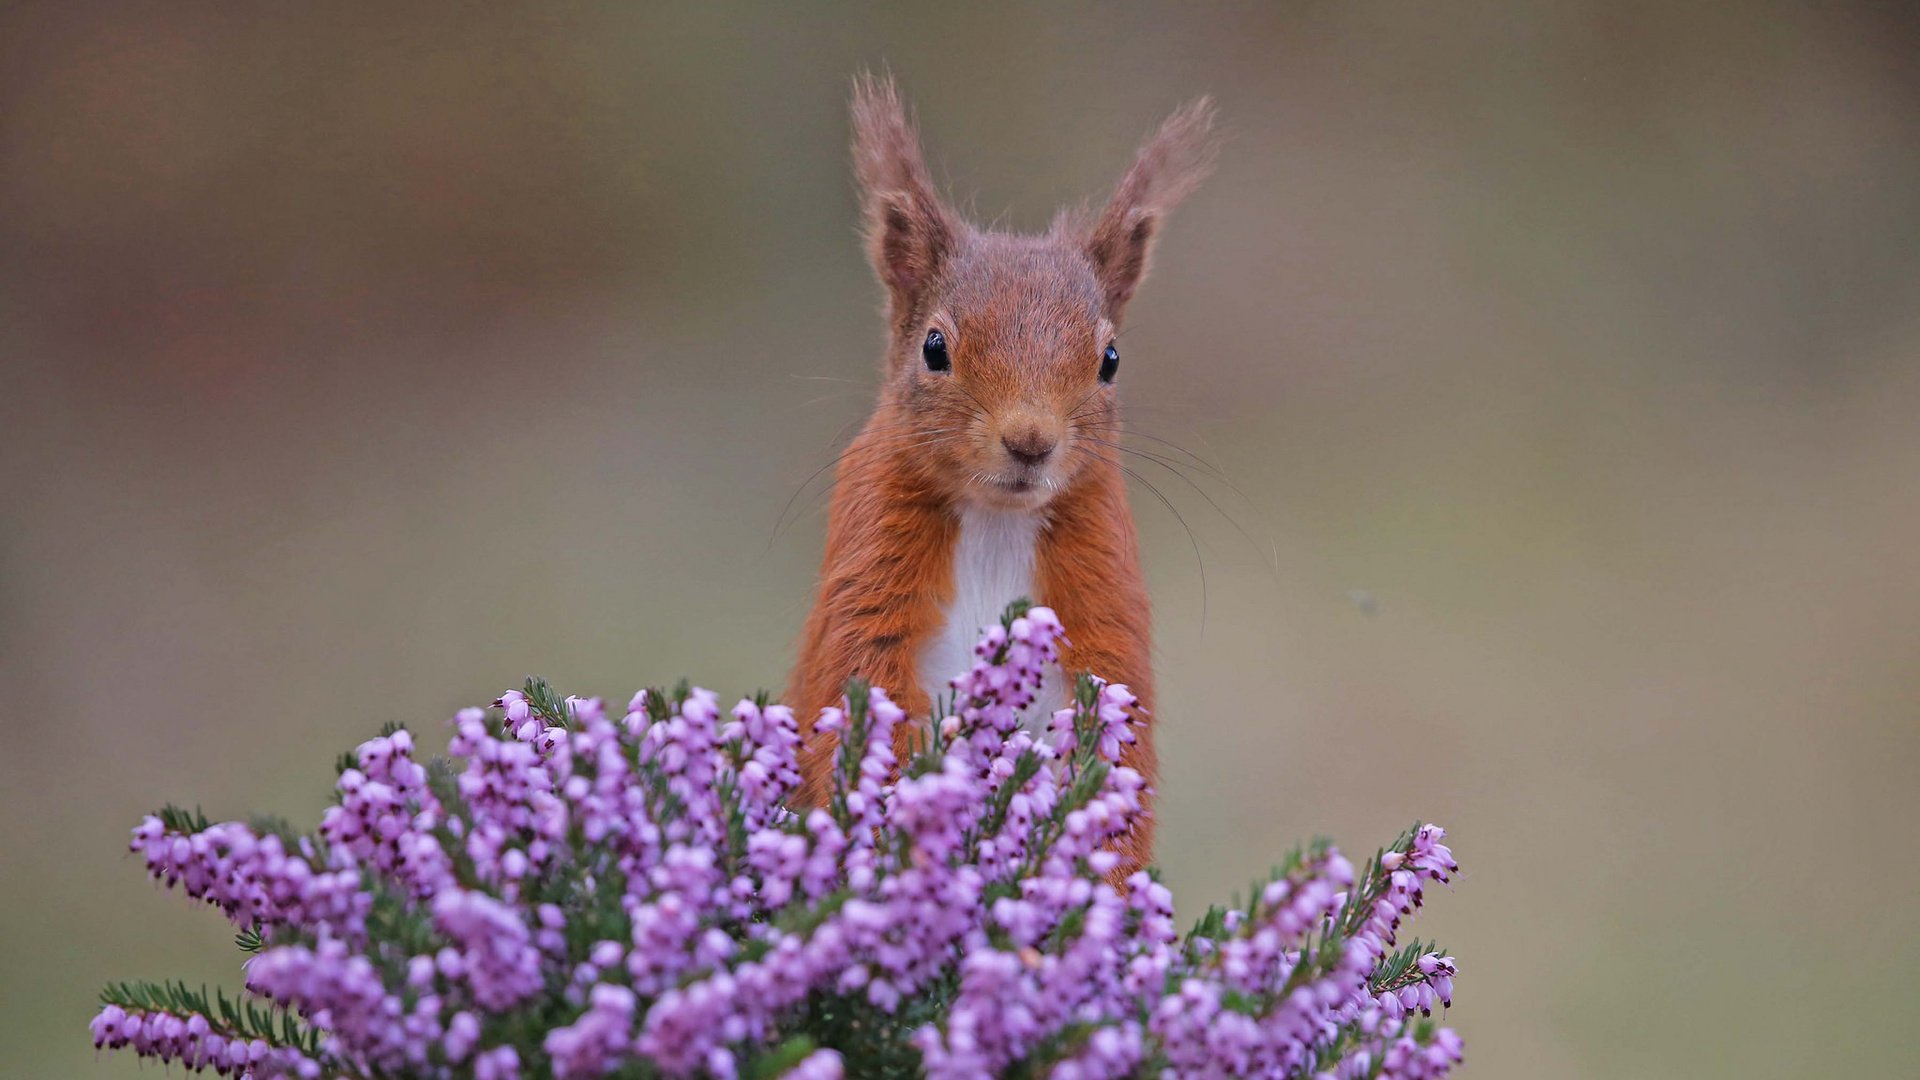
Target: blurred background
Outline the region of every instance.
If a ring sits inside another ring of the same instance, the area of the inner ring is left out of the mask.
[[[13,735],[0,763],[0,1074],[23,1077],[132,1075],[131,1058],[96,1063],[84,1027],[104,980],[171,975],[239,985],[224,920],[146,886],[123,841],[142,813],[167,800],[313,821],[328,795],[330,757],[395,719],[422,729],[539,671],[566,691],[614,696],[685,674],[731,695],[783,683],[822,542],[825,465],[871,402],[881,299],[856,246],[843,108],[851,72],[889,64],[918,106],[935,172],[978,218],[1037,229],[1059,203],[1104,195],[1138,139],[1183,99],[1214,93],[1230,135],[1218,172],[1173,221],[1130,323],[1121,387],[1135,426],[1217,466],[1141,467],[1185,521],[1136,491],[1156,609],[1165,774],[1160,857],[1187,916],[1228,897],[1296,840],[1324,833],[1366,852],[1417,816],[1448,824],[1467,872],[1417,924],[1462,959],[1456,1024],[1474,1077],[1916,1076],[1920,873],[1909,831],[1920,807],[1920,32],[1911,8],[1591,2],[1505,5],[667,7],[6,4],[0,19],[0,667]]]

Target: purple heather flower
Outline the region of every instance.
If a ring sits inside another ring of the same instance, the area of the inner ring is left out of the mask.
[[[288,840],[232,821],[200,828],[184,816],[146,818],[129,841],[155,879],[214,906],[265,941],[246,969],[249,994],[295,1014],[313,1039],[285,1046],[287,1030],[232,1029],[174,991],[112,997],[89,1024],[95,1046],[255,1080],[347,1074],[518,1080],[524,1071],[568,1080],[632,1070],[671,1077],[730,1077],[767,1068],[761,1055],[801,1034],[819,1002],[867,1032],[911,1045],[929,1078],[992,1078],[1016,1067],[1057,1080],[1120,1080],[1157,1061],[1164,1080],[1237,1076],[1441,1077],[1462,1059],[1458,1036],[1418,1018],[1450,1005],[1457,964],[1435,949],[1407,961],[1396,940],[1432,882],[1448,882],[1458,868],[1438,826],[1420,826],[1360,872],[1331,847],[1313,847],[1248,900],[1181,938],[1170,891],[1143,871],[1116,890],[1114,844],[1142,821],[1145,778],[1117,762],[1136,737],[1138,703],[1125,686],[1095,681],[1090,701],[1055,712],[1049,732],[1023,727],[1067,641],[1054,612],[1039,606],[984,632],[968,671],[955,677],[953,715],[926,719],[931,749],[902,776],[893,733],[910,720],[881,688],[823,713],[814,727],[844,739],[831,806],[797,809],[799,726],[788,708],[742,700],[726,713],[710,691],[635,696],[617,718],[597,698],[565,698],[566,723],[549,723],[521,690],[501,695],[502,722],[470,708],[452,718],[452,786],[432,783],[404,729],[360,745],[316,834]],[[823,1045],[784,1073],[797,1080],[832,1080],[864,1066]]]
[[[447,1025],[443,1046],[447,1059],[453,1062],[463,1061],[470,1054],[480,1035],[480,1024],[472,1012],[463,1011],[454,1015]]]
[[[842,1080],[845,1071],[840,1053],[829,1049],[822,1049],[814,1052],[783,1074],[784,1080]]]
[[[518,1052],[513,1046],[503,1045],[480,1053],[474,1060],[473,1080],[520,1080],[520,1060]]]
[[[624,1059],[629,1048],[637,1000],[633,991],[623,986],[602,983],[593,987],[586,1012],[571,1025],[554,1029],[545,1036],[543,1047],[549,1056],[556,1080],[602,1076],[611,1071]]]
[[[500,1012],[537,993],[542,983],[541,958],[523,915],[514,908],[483,893],[454,889],[435,896],[431,903],[433,926],[454,943],[459,959],[455,966],[461,970],[475,1002],[489,1011]]]

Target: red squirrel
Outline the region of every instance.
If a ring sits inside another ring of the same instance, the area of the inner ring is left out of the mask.
[[[1141,727],[1121,760],[1155,783],[1149,603],[1122,471],[1111,448],[1120,437],[1117,333],[1164,218],[1207,172],[1213,152],[1211,103],[1204,98],[1174,113],[1142,146],[1105,207],[1096,214],[1062,212],[1044,235],[1019,235],[981,229],[965,221],[935,192],[914,126],[889,78],[856,79],[851,109],[854,159],[870,260],[887,293],[887,341],[878,406],[838,463],[822,572],[788,694],[804,724],[803,801],[819,806],[827,793],[835,740],[811,730],[821,708],[837,703],[850,676],[884,687],[911,716],[926,716],[949,679],[967,669],[978,632],[1020,596],[1054,608],[1068,632],[1062,667],[1126,684],[1139,698]],[[1151,858],[1151,832],[1142,829],[1118,845],[1123,861],[1136,868]],[[1032,714],[1041,726],[1065,695],[1057,679]]]

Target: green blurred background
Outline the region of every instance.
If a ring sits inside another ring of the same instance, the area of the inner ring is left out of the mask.
[[[1450,825],[1467,872],[1418,924],[1462,959],[1457,1024],[1475,1077],[1917,1076],[1920,653],[1920,34],[1911,8],[1635,3],[977,7],[279,6],[8,4],[0,15],[0,670],[11,736],[0,773],[0,1075],[131,1076],[131,1060],[95,1063],[84,1026],[103,980],[174,974],[238,984],[223,920],[149,888],[122,843],[141,813],[168,799],[311,820],[326,800],[329,757],[395,719],[423,728],[538,671],[566,690],[616,695],[684,673],[731,694],[783,681],[822,541],[823,484],[803,485],[870,403],[880,300],[856,246],[842,111],[850,72],[889,64],[919,107],[936,173],[977,216],[1025,228],[1113,183],[1136,140],[1181,100],[1212,92],[1231,136],[1217,173],[1173,222],[1131,322],[1121,386],[1137,427],[1204,456],[1234,482],[1146,467],[1197,540],[1146,492],[1135,493],[1156,607],[1165,774],[1161,860],[1187,913],[1231,894],[1294,840],[1327,833],[1366,850],[1418,815]],[[768,539],[792,493],[797,519]]]

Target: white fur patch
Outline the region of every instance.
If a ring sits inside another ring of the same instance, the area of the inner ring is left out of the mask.
[[[924,646],[918,666],[921,684],[931,697],[942,698],[950,692],[950,680],[971,668],[974,648],[983,628],[997,622],[1009,602],[1022,597],[1041,602],[1035,594],[1035,555],[1042,518],[1038,513],[963,507],[953,561],[953,598],[943,612],[943,628]],[[1044,731],[1053,713],[1067,700],[1058,669],[1050,670],[1039,700],[1022,717],[1029,730]]]

